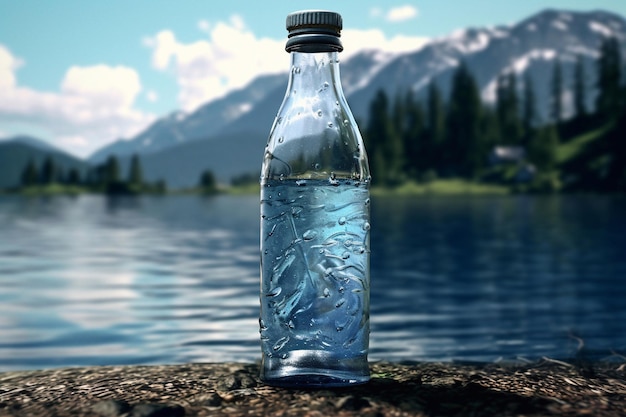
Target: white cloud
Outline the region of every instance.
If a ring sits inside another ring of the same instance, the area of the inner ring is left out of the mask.
[[[12,55],[11,53],[7,48],[0,44],[0,90],[6,88],[10,88],[15,85],[16,81],[14,73],[23,63],[22,61]]]
[[[243,20],[240,16],[235,15],[230,18],[229,22],[218,22],[214,24],[203,20],[198,23],[198,28],[207,34],[209,38],[187,43],[179,42],[171,30],[162,30],[154,36],[144,40],[144,44],[152,49],[152,65],[155,69],[172,73],[176,78],[180,89],[178,97],[179,104],[185,111],[190,111],[210,100],[221,97],[231,90],[243,87],[259,74],[280,72],[287,70],[288,60],[284,50],[284,41],[257,37],[247,29]]]
[[[155,90],[151,90],[146,93],[146,98],[148,101],[153,103],[158,101],[159,98],[157,92],[153,91]]]
[[[385,52],[394,53],[400,53],[413,51],[419,49],[430,40],[424,37],[398,35],[388,39],[381,29],[358,30],[350,29],[346,29],[342,31],[342,42],[344,46],[343,58],[347,58],[363,50],[370,49],[379,49]]]
[[[226,22],[211,23],[205,20],[198,21],[198,29],[207,34],[209,38],[186,43],[179,41],[171,30],[162,30],[155,35],[144,39],[144,44],[152,50],[152,65],[155,69],[172,74],[176,79],[179,86],[178,103],[186,111],[192,111],[206,102],[221,97],[234,89],[241,88],[261,74],[286,72],[288,68],[288,57],[284,50],[285,39],[277,40],[257,37],[248,29],[240,16],[234,15]],[[345,49],[341,57],[345,59],[365,49],[378,48],[388,52],[405,52],[418,49],[426,42],[426,38],[403,36],[387,38],[380,29],[364,30],[355,30],[347,29],[342,32],[342,39]]]
[[[68,69],[62,81],[58,92],[45,92],[22,86],[17,82],[16,71],[21,61],[12,55],[8,49],[0,44],[0,122],[27,124],[47,133],[48,139],[70,152],[80,156],[85,156],[99,147],[121,137],[128,137],[137,133],[154,120],[155,116],[136,109],[134,105],[135,100],[142,88],[138,74],[134,69],[122,66],[97,65],[86,67],[73,66]]]
[[[383,15],[383,12],[381,8],[377,7],[374,7],[370,9],[370,17],[379,17]]]
[[[198,23],[198,29],[202,32],[209,34],[210,34],[210,30],[211,26],[209,22],[205,20],[200,20]]]
[[[397,22],[409,20],[417,17],[418,13],[417,8],[411,5],[406,5],[402,6],[396,7],[390,9],[385,16],[387,21],[393,22]]]

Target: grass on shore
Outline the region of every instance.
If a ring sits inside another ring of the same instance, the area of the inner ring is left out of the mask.
[[[397,195],[402,196],[432,194],[437,195],[490,195],[497,194],[501,195],[510,193],[510,188],[506,186],[473,182],[461,179],[439,179],[426,183],[419,183],[410,181],[396,187],[373,186],[370,192],[374,195]],[[22,188],[13,192],[22,195],[75,195],[93,193],[97,191],[86,187],[73,185],[51,184],[49,185],[33,186]],[[173,190],[168,191],[162,194],[178,195],[183,194],[215,194],[246,195],[259,194],[260,189],[258,184],[247,184],[237,186],[221,187],[213,192],[208,193],[201,189]]]
[[[509,187],[502,185],[479,183],[461,179],[439,179],[426,183],[418,183],[411,181],[405,183],[397,187],[391,188],[374,186],[371,191],[373,195],[422,195],[426,194],[441,195],[491,195],[496,194],[501,195],[508,194],[511,192]]]

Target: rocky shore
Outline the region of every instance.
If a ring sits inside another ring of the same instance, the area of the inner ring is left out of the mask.
[[[0,373],[0,416],[144,416],[321,416],[626,416],[626,365],[613,363],[575,364],[546,359],[532,364],[391,363],[371,363],[372,379],[368,384],[349,388],[312,390],[293,390],[268,387],[258,380],[259,364],[220,363],[159,366],[122,366],[75,368]]]

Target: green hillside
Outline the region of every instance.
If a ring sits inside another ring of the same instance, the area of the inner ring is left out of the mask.
[[[50,156],[54,162],[55,166],[60,168],[59,175],[64,175],[72,169],[76,169],[83,177],[86,173],[89,166],[86,162],[61,152],[51,151],[42,149],[17,141],[8,141],[4,142],[0,142],[0,189],[12,188],[20,185],[21,181],[21,177],[25,167],[31,161],[40,169],[44,163],[45,159]]]
[[[609,126],[607,125],[578,135],[566,142],[559,145],[556,152],[557,163],[563,165],[578,157],[585,152],[586,147],[590,145],[607,133]]]

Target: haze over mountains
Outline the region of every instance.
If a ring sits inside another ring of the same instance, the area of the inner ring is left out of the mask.
[[[425,96],[429,84],[436,81],[444,96],[448,95],[452,75],[461,61],[465,62],[476,79],[484,101],[494,103],[496,95],[496,81],[499,75],[514,71],[518,76],[518,89],[523,89],[522,79],[526,73],[532,78],[537,100],[537,108],[541,119],[547,121],[551,77],[555,60],[560,60],[563,71],[565,114],[571,113],[574,64],[579,55],[583,58],[587,75],[588,107],[592,109],[595,96],[595,64],[602,39],[611,36],[620,40],[623,52],[626,45],[626,21],[624,17],[604,11],[580,12],[545,10],[513,25],[488,28],[475,28],[460,30],[440,39],[435,39],[416,51],[404,54],[392,54],[376,50],[365,51],[342,63],[341,72],[344,90],[357,120],[366,121],[370,102],[378,90],[383,89],[391,97],[412,89],[418,98]],[[263,151],[271,125],[285,92],[288,67],[285,74],[261,75],[244,88],[204,105],[190,114],[176,112],[158,120],[137,136],[126,140],[119,140],[95,152],[86,162],[92,165],[102,163],[109,155],[117,155],[124,167],[133,153],[140,154],[146,180],[165,179],[170,188],[195,186],[203,170],[210,169],[220,182],[229,182],[233,176],[259,172]],[[7,186],[7,178],[19,178],[19,174],[7,174],[5,164],[0,164],[0,186]],[[43,148],[18,138],[14,141],[41,152]],[[0,142],[0,154],[8,155],[8,142]]]

